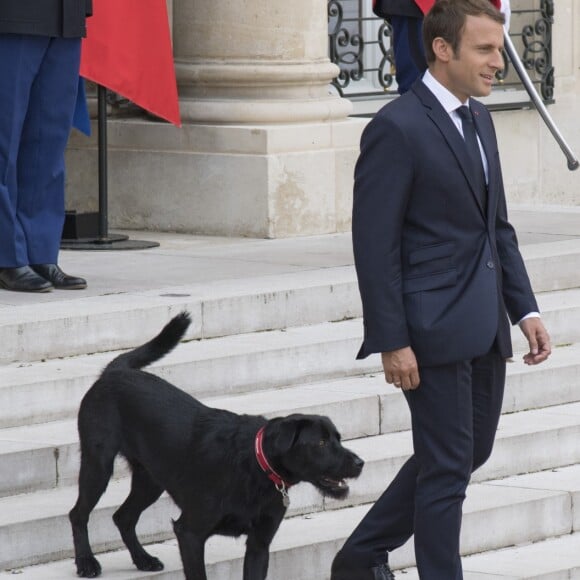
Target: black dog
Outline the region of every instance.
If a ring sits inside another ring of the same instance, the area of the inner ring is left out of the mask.
[[[190,323],[189,313],[182,313],[169,322],[157,337],[138,348],[114,359],[83,398],[78,417],[81,452],[78,501],[69,514],[73,533],[77,574],[82,577],[97,577],[102,570],[89,545],[87,526],[90,513],[105,490],[113,471],[114,458],[121,453],[133,469],[131,493],[112,517],[137,568],[144,571],[163,570],[163,564],[144,550],[137,537],[135,528],[141,513],[166,490],[182,512],[174,527],[187,580],[206,580],[203,546],[209,537],[216,534],[231,536],[247,535],[243,580],[264,580],[267,574],[270,544],[288,507],[287,487],[302,481],[309,482],[331,497],[344,498],[350,489],[343,479],[359,476],[364,461],[341,445],[340,436],[332,422],[324,416],[298,414],[267,420],[262,416],[241,415],[208,407],[162,379],[139,369],[161,358],[177,345]]]

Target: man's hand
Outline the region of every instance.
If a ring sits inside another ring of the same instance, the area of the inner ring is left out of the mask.
[[[550,338],[540,318],[536,317],[529,317],[519,323],[520,328],[527,339],[529,344],[530,351],[522,357],[524,362],[529,365],[534,365],[539,364],[547,359],[551,353],[551,349]]]
[[[382,362],[386,381],[393,384],[398,388],[405,390],[414,390],[419,386],[420,380],[417,362],[413,351],[410,346],[398,350],[382,353]]]

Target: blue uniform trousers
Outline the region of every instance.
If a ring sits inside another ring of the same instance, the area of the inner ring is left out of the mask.
[[[396,76],[398,87],[398,92],[402,94],[409,90],[412,85],[423,73],[427,67],[422,38],[422,27],[423,19],[404,16],[392,16],[390,19],[393,31],[393,47],[395,60]]]
[[[77,94],[81,39],[77,38],[53,38],[41,36],[0,33],[0,268],[12,268],[30,264],[57,263],[58,253],[64,219],[64,153],[71,127]]]

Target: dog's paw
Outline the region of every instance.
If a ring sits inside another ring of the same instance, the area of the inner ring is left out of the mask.
[[[92,556],[76,558],[77,575],[80,577],[89,578],[95,578],[101,575],[101,567],[97,559]]]
[[[160,571],[164,569],[164,564],[157,558],[148,554],[147,554],[134,563],[139,570],[149,572],[153,572]]]

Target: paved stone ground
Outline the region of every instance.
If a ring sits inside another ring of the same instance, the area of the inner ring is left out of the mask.
[[[159,290],[219,280],[235,280],[349,265],[353,264],[350,233],[274,240],[196,236],[177,234],[135,231],[127,233],[132,240],[154,240],[160,243],[160,247],[143,250],[111,251],[87,251],[65,250],[61,252],[60,263],[64,270],[87,278],[89,286],[85,291],[56,291],[45,294],[30,294],[0,291],[0,318],[3,307],[42,303],[129,292],[135,294],[144,291]],[[526,245],[574,239],[580,239],[580,208],[557,208],[553,207],[531,208],[511,207],[510,216],[522,246]]]

